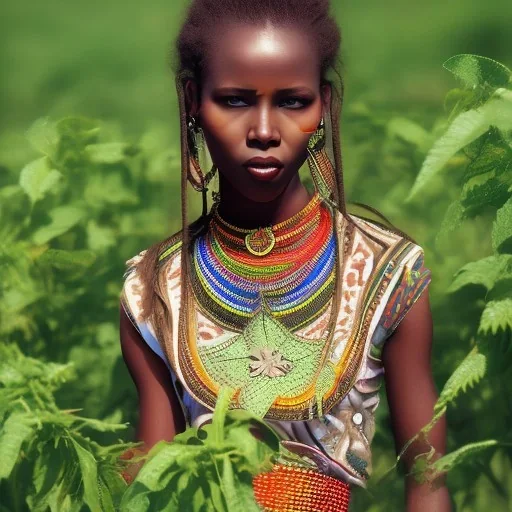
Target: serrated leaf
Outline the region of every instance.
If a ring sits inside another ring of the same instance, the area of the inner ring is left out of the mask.
[[[459,199],[450,204],[444,216],[438,233],[436,236],[436,243],[438,243],[441,239],[461,225],[461,224],[464,219],[464,209]]]
[[[62,175],[59,171],[52,169],[48,157],[43,157],[26,165],[21,171],[20,176],[19,184],[29,197],[33,204],[44,197],[47,192],[53,189],[56,184],[60,181]]]
[[[437,414],[456,398],[461,391],[464,392],[468,386],[471,387],[482,379],[486,371],[486,357],[482,354],[477,352],[476,346],[465,358],[448,379],[434,407],[434,413]]]
[[[488,333],[490,331],[494,335],[501,329],[504,331],[508,329],[512,329],[512,299],[509,298],[501,300],[491,301],[487,303],[481,317],[478,332]]]
[[[448,128],[445,134],[436,141],[425,159],[406,201],[410,201],[422,190],[427,186],[431,179],[439,173],[456,153],[482,135],[492,125],[504,132],[512,129],[512,91],[498,89],[490,100],[479,108],[462,113],[455,118]]]
[[[2,426],[0,433],[0,479],[4,478],[8,478],[18,459],[22,445],[29,439],[34,432],[34,427],[36,420],[30,413],[15,412],[10,415]]]
[[[497,281],[505,275],[512,274],[512,255],[502,255],[495,255],[484,258],[480,260],[468,263],[456,272],[454,279],[446,292],[452,293],[468,285],[479,285],[483,286],[489,291],[493,288]]]
[[[497,212],[495,221],[493,222],[492,237],[492,245],[495,252],[498,252],[501,245],[512,237],[512,196]]]
[[[509,196],[508,190],[509,186],[506,176],[496,176],[496,171],[492,170],[488,173],[472,177],[463,186],[461,194],[461,205],[465,208],[464,215],[467,217],[476,215],[484,208],[488,206],[500,207],[506,201]]]
[[[484,450],[499,445],[498,441],[494,440],[486,440],[467,444],[454,451],[443,456],[430,465],[430,468],[440,473],[449,471],[453,468],[479,455]]]
[[[510,82],[512,72],[504,65],[490,58],[471,54],[460,54],[452,57],[443,63],[443,67],[453,73],[459,79],[463,82],[466,87],[471,88],[487,83],[494,87],[506,87]]]
[[[73,228],[84,217],[85,213],[81,208],[70,206],[61,206],[55,208],[49,212],[51,222],[35,231],[32,237],[33,242],[39,245],[47,242]]]
[[[92,453],[83,448],[72,436],[70,439],[73,445],[77,455],[80,467],[84,491],[83,501],[93,510],[101,510],[101,505],[98,486],[97,463]]]
[[[34,149],[52,158],[53,158],[56,152],[59,141],[59,134],[55,123],[51,121],[48,117],[37,119],[26,132],[26,137],[27,139]]]
[[[139,483],[152,492],[160,491],[164,489],[173,475],[168,469],[176,466],[176,469],[180,469],[180,461],[185,462],[185,458],[192,462],[202,447],[189,446],[186,451],[178,444],[161,442],[156,445],[156,455],[153,455],[153,449],[149,452],[149,456],[147,462],[145,462],[134,481]]]

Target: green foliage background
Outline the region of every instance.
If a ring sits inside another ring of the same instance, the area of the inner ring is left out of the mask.
[[[118,300],[125,260],[179,227],[179,150],[177,109],[173,79],[166,67],[167,52],[184,12],[184,2],[135,2],[39,3],[23,0],[3,5],[0,30],[0,271],[0,510],[117,510],[124,503],[132,503],[126,510],[146,510],[143,497],[162,486],[162,472],[141,475],[140,485],[127,493],[118,473],[118,456],[133,441],[137,407],[136,392],[121,358],[118,335]],[[478,54],[512,66],[512,11],[508,1],[427,3],[361,1],[334,5],[343,33],[343,54],[346,89],[342,129],[345,177],[348,199],[374,205],[426,249],[426,263],[432,270],[431,300],[435,326],[432,365],[440,397],[435,413],[448,415],[448,455],[430,470],[448,470],[448,484],[458,511],[510,510],[512,405],[510,370],[512,355],[512,168],[510,78],[504,68],[487,60],[447,59],[457,54]],[[374,443],[374,474],[368,490],[355,489],[353,511],[403,510],[403,477],[392,469],[396,458],[384,391]],[[256,454],[233,455],[222,467],[218,491],[212,490],[220,507],[229,507],[230,466],[243,459],[253,469]],[[185,497],[193,488],[193,479],[183,477],[176,484]],[[182,440],[197,447],[194,436]],[[166,446],[154,454],[164,458]]]

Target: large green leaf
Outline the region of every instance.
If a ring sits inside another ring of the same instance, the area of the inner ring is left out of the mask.
[[[490,58],[482,56],[470,54],[460,54],[452,57],[443,63],[443,67],[453,73],[457,78],[461,80],[466,87],[470,88],[487,83],[493,87],[506,87],[510,82],[512,75],[512,71],[502,64]]]
[[[483,286],[489,291],[493,288],[497,281],[505,276],[512,276],[512,255],[495,255],[484,258],[480,260],[468,263],[458,270],[453,281],[447,290],[450,294],[468,285],[479,285]]]
[[[490,100],[479,108],[462,113],[454,119],[444,135],[436,141],[425,159],[410,193],[406,200],[409,201],[416,197],[445,166],[451,158],[460,150],[475,140],[487,131],[491,125],[504,132],[512,129],[512,92],[505,89],[498,89]]]
[[[499,443],[495,440],[487,440],[467,444],[450,453],[449,453],[438,459],[433,463],[431,464],[431,468],[438,472],[445,472],[449,471],[454,467],[477,457],[482,451],[492,447],[496,447]]]
[[[486,360],[485,356],[477,351],[475,346],[471,351],[451,375],[445,385],[434,407],[434,412],[436,414],[445,409],[448,404],[454,400],[461,391],[465,391],[468,386],[471,387],[482,379],[486,371]]]
[[[508,328],[512,330],[512,299],[506,298],[507,299],[490,301],[486,305],[481,318],[479,328],[479,332],[480,332],[496,334],[500,329],[505,330]]]
[[[86,450],[81,444],[71,437],[70,438],[76,452],[80,466],[84,492],[84,502],[93,510],[101,510],[101,504],[98,484],[97,463],[92,453]]]
[[[34,434],[34,427],[37,422],[36,418],[32,414],[23,412],[13,412],[1,427],[0,434],[0,479],[9,477],[18,459],[22,445]]]
[[[26,165],[21,171],[19,183],[22,188],[30,198],[31,202],[34,203],[43,198],[45,194],[54,188],[61,180],[62,174],[58,171],[52,168],[47,157],[43,157]]]
[[[497,212],[496,218],[493,224],[492,237],[492,243],[494,251],[498,252],[501,245],[512,237],[512,196]]]

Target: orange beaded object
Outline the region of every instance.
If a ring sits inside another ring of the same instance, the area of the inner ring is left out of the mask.
[[[349,484],[330,476],[325,475],[317,471],[291,466],[276,464],[270,472],[258,474],[253,480],[254,494],[257,502],[265,512],[296,512],[300,511],[319,512],[347,512],[351,493]]]

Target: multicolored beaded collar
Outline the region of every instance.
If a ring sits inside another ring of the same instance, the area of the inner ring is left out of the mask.
[[[330,211],[323,205],[320,195],[316,192],[306,207],[291,218],[279,224],[253,230],[245,230],[229,224],[221,218],[217,211],[213,213],[208,230],[194,241],[191,270],[191,281],[195,297],[203,313],[218,324],[235,332],[241,332],[257,311],[264,305],[274,317],[290,330],[296,330],[312,321],[323,313],[328,305],[334,289],[336,244]]]

